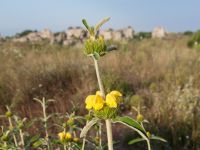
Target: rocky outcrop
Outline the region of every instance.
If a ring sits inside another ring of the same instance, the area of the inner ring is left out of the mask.
[[[111,40],[112,38],[112,34],[113,30],[112,29],[108,29],[106,30],[102,30],[100,31],[100,35],[102,35],[103,36],[105,40]]]
[[[167,33],[167,32],[164,27],[157,27],[153,29],[152,34],[152,38],[162,38],[166,37]]]
[[[103,36],[105,40],[110,40],[119,41],[123,40],[132,39],[134,35],[134,31],[132,27],[129,26],[129,27],[123,29],[115,30],[111,29],[105,30],[100,31],[100,35],[101,35]]]
[[[56,33],[55,34],[48,29],[45,29],[39,32],[32,32],[26,35],[21,37],[17,37],[13,38],[13,41],[16,42],[36,42],[44,40],[44,39],[49,40],[49,41],[51,44],[55,44],[55,43],[64,45],[68,46],[69,45],[73,45],[77,43],[79,43],[85,40],[88,35],[87,34],[86,30],[79,27],[71,27],[66,30],[67,31]],[[101,30],[99,34],[103,36],[105,40],[111,40],[118,41],[125,40],[133,38],[134,32],[134,31],[131,27],[127,27],[127,28],[116,30],[111,29]]]
[[[129,27],[122,29],[122,33],[125,38],[128,39],[132,39],[134,35],[134,31],[132,27],[129,26]]]
[[[87,36],[87,32],[83,29],[79,27],[75,27],[77,28],[70,28],[67,30],[65,32],[67,36],[67,39],[78,39],[82,40]]]
[[[51,40],[54,36],[54,34],[50,31],[52,30],[46,29],[45,29],[40,32],[38,32],[38,35],[43,39],[47,39]]]

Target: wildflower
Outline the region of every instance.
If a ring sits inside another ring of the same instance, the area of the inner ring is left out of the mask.
[[[121,97],[123,95],[118,91],[114,91],[110,92],[110,93],[106,95],[106,104],[111,108],[117,108],[118,100],[117,102],[118,97]]]
[[[61,132],[58,134],[58,138],[59,136],[60,141],[69,141],[72,137],[72,135],[68,132],[63,132],[65,131]]]
[[[65,135],[65,139],[68,140],[69,140],[73,137],[72,136],[68,131]]]
[[[5,113],[5,114],[7,118],[13,117],[12,116],[12,112],[8,111]]]
[[[143,115],[139,114],[137,116],[137,120],[138,122],[142,122],[144,119]]]
[[[95,108],[93,109],[97,111],[102,109],[104,105],[104,100],[100,95],[96,95],[93,108]]]
[[[96,95],[90,95],[87,97],[85,101],[86,105],[86,109],[90,110],[90,109],[94,108],[93,109],[97,111],[103,108],[104,104],[104,99],[100,96],[98,92],[97,93]]]
[[[86,109],[90,110],[91,109],[93,108],[94,103],[95,95],[89,95],[86,99],[85,101],[86,105]]]
[[[64,141],[65,137],[65,132],[61,132],[58,134],[58,138],[59,136],[60,141]]]

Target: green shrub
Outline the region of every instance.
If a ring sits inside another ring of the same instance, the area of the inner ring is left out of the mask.
[[[28,34],[33,32],[37,32],[37,30],[30,30],[28,29],[21,32],[22,33],[17,33],[16,36],[21,37],[28,35]]]
[[[144,39],[148,39],[151,38],[151,32],[141,32],[137,33],[134,37],[136,39],[140,40]]]
[[[197,32],[193,35],[191,40],[189,41],[188,42],[188,47],[195,48],[200,48],[200,31]]]

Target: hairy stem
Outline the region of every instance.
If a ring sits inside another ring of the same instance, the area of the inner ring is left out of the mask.
[[[108,145],[108,150],[113,150],[113,146],[112,135],[112,130],[111,121],[112,120],[108,119],[104,122],[106,122],[107,135]],[[95,67],[96,73],[97,78],[100,91],[103,98],[105,99],[105,93],[102,82],[100,75],[99,68],[97,60],[93,57]]]
[[[19,130],[20,134],[22,146],[22,149],[25,150],[24,146],[25,146],[24,140],[24,136],[22,130],[21,129]]]
[[[44,121],[44,125],[46,137],[45,137],[47,144],[47,146],[48,150],[50,149],[49,142],[49,136],[47,128],[47,118],[46,109],[46,105],[45,98],[43,98],[42,103],[43,113]]]
[[[18,148],[18,144],[17,139],[14,133],[13,132],[13,136],[14,142],[16,147]],[[12,121],[10,116],[8,119],[10,128],[14,129],[13,128],[13,126]],[[9,106],[6,106],[7,110],[10,111],[10,110]]]

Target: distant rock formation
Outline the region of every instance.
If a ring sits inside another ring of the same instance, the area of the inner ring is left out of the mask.
[[[10,39],[14,42],[22,42],[20,43],[29,42],[38,42],[44,40],[50,41],[48,42],[51,44],[59,44],[63,45],[68,46],[83,42],[88,36],[86,30],[80,27],[71,27],[66,30],[66,31],[55,33],[48,29],[45,29],[41,31],[31,31],[31,30],[26,34],[18,34],[15,36],[8,39],[9,40]],[[129,27],[117,30],[111,29],[100,30],[99,34],[103,36],[105,40],[122,41],[123,41],[135,38],[134,37],[135,32],[132,27],[129,26]],[[154,28],[151,34],[152,38],[164,38],[167,34],[167,32],[164,27],[158,27]],[[6,40],[0,36],[0,43],[1,43]]]
[[[107,40],[121,41],[122,40],[132,39],[134,35],[134,31],[132,27],[129,26],[129,27],[123,29],[115,30],[111,29],[105,30],[100,31],[100,35],[104,36],[104,39]]]
[[[162,38],[166,37],[167,33],[167,32],[164,27],[157,27],[153,29],[152,34],[152,38]]]
[[[27,41],[34,42],[41,41],[43,39],[48,39],[50,41],[54,38],[54,34],[48,29],[45,29],[40,32],[32,32],[26,35],[21,37],[17,37],[13,38],[13,42],[29,42]]]

